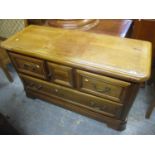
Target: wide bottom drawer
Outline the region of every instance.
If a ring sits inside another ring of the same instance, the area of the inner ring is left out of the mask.
[[[78,104],[78,106],[81,106],[102,114],[112,117],[116,117],[119,118],[122,110],[122,105],[120,105],[115,102],[107,100],[102,98],[96,97],[92,95],[85,94],[75,90],[61,86],[51,83],[46,82],[42,80],[37,79],[29,76],[20,74],[21,77],[24,83],[26,89],[32,90],[52,97],[53,96],[59,97],[59,98],[69,102],[71,102],[74,104]]]

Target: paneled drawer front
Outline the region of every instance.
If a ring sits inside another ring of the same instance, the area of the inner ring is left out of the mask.
[[[57,64],[49,62],[48,61],[49,76],[51,80],[52,81],[58,84],[61,84],[65,86],[73,87],[73,75],[72,68],[70,67]]]
[[[30,77],[24,75],[20,75],[24,83],[26,89],[28,89],[53,97],[51,96],[57,97],[63,100],[65,100],[86,108],[91,110],[111,117],[115,117],[119,118],[122,110],[122,105],[118,104],[115,102],[104,99],[90,95],[79,92],[75,90],[73,90],[69,88],[65,88],[65,87],[50,83],[40,80]]]
[[[32,58],[30,57],[17,54],[13,53],[10,52],[9,54],[11,58],[13,63],[18,71],[24,73],[34,76],[41,78],[46,79],[46,75],[44,65],[44,61],[39,59]]]
[[[118,80],[104,76],[99,75],[83,71],[79,70],[77,70],[77,85],[78,89],[84,92],[86,92],[100,97],[104,97],[104,98],[119,102],[121,102],[125,96],[127,89],[130,85],[130,83],[119,80]]]

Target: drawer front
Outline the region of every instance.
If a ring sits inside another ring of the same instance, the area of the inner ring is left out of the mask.
[[[57,64],[56,64],[49,62],[48,61],[49,76],[51,81],[57,83],[57,84],[61,84],[65,86],[73,87],[73,75],[72,68],[70,67]]]
[[[34,76],[41,78],[46,79],[46,75],[44,65],[44,61],[42,60],[37,59],[21,55],[20,55],[13,53],[9,53],[10,56],[13,63],[18,71],[24,73]]]
[[[24,75],[20,75],[24,83],[26,89],[29,89],[46,95],[51,96],[57,97],[61,99],[72,103],[77,105],[88,109],[94,111],[111,117],[115,117],[119,118],[122,110],[122,105],[118,104],[115,102],[104,99],[90,95],[79,92],[75,90],[73,90],[69,88],[65,88],[65,87],[50,83],[40,80],[30,77]]]
[[[77,70],[77,86],[80,91],[83,91],[100,97],[104,97],[104,98],[112,100],[118,102],[122,103],[121,102],[125,96],[126,92],[130,85],[130,83],[119,80],[113,79],[105,76],[97,75],[92,73],[84,72],[86,71]]]

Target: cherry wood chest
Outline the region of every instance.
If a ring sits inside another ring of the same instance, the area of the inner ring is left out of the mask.
[[[93,118],[100,121],[107,123],[108,126],[118,130],[122,130],[125,129],[128,114],[136,96],[140,84],[148,79],[150,75],[151,57],[151,43],[149,42],[122,38],[105,35],[101,35],[93,33],[74,30],[69,30],[39,26],[30,25],[22,31],[16,34],[0,44],[5,49],[6,49],[24,85],[25,91],[27,96],[33,98],[39,98],[71,110]]]

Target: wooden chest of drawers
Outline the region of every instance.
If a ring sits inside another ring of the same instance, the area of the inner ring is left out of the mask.
[[[122,130],[125,129],[128,114],[138,90],[140,83],[145,81],[150,77],[151,54],[151,44],[148,42],[129,39],[125,39],[106,35],[101,35],[73,30],[68,30],[31,25],[2,43],[1,46],[6,49],[24,85],[27,96],[33,98],[39,98],[80,113],[106,123],[111,127],[118,130]]]

